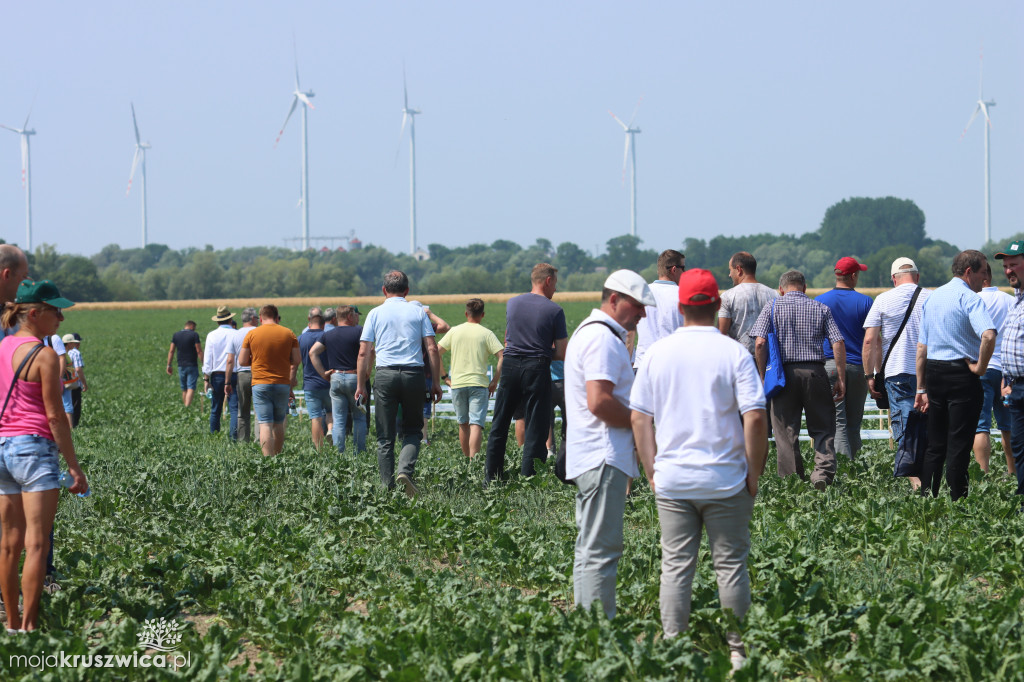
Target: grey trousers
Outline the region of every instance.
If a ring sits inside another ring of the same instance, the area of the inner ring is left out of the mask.
[[[812,482],[823,480],[830,485],[833,481],[837,467],[834,442],[836,425],[835,409],[825,368],[823,363],[802,362],[785,364],[786,387],[771,400],[771,418],[776,441],[778,474],[781,478],[794,473],[805,479],[805,472],[799,444],[801,417],[805,411],[808,432],[814,444],[815,464],[811,477]]]
[[[835,403],[836,425],[834,445],[837,454],[844,454],[852,461],[862,447],[861,430],[863,426],[864,407],[868,389],[862,365],[846,363],[846,372],[845,396],[843,400]],[[838,375],[837,367],[834,359],[826,360],[825,368],[829,379],[830,387],[834,388]]]
[[[751,603],[750,583],[747,562],[750,546],[750,523],[754,500],[745,488],[730,498],[711,500],[683,500],[658,497],[657,502],[662,535],[662,568],[660,588],[660,605],[663,628],[666,637],[674,637],[688,628],[691,606],[692,583],[695,574],[702,532],[706,527],[712,560],[716,574],[722,609],[731,609],[738,619],[743,619]],[[728,632],[727,639],[731,650],[746,654],[739,633]]]
[[[395,487],[395,451],[397,437],[397,418],[400,405],[402,409],[401,432],[402,441],[397,473],[413,477],[419,452],[423,423],[423,406],[426,399],[424,372],[422,367],[402,368],[377,368],[374,382],[375,407],[374,412],[378,446],[378,464],[382,484],[389,488]]]
[[[237,381],[236,386],[238,405],[237,440],[243,442],[251,442],[253,438],[252,427],[252,374],[248,371],[236,373]]]
[[[628,476],[616,468],[605,463],[600,466],[585,472],[575,479],[578,490],[576,497],[576,523],[578,531],[573,569],[574,587],[574,602],[578,608],[589,609],[593,601],[600,600],[609,620],[616,615],[616,585],[617,565],[623,550],[623,522]]]

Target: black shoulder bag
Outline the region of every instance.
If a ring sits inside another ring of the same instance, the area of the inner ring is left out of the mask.
[[[43,347],[43,343],[39,343],[31,349],[19,365],[15,372],[9,389],[6,398],[0,411],[0,420],[5,412],[15,386],[16,385],[23,370],[26,369],[33,359]]]
[[[555,474],[559,481],[568,485],[575,485],[574,479],[567,479],[566,470],[566,449],[565,438],[563,438],[555,461]],[[581,325],[576,329],[576,333],[584,327],[593,324],[599,324],[604,326],[610,330],[618,340],[622,340],[615,328],[607,322],[599,320],[594,320]],[[565,419],[565,414],[562,418]]]
[[[890,344],[889,349],[885,356],[880,369],[875,375],[875,384],[876,390],[880,393],[880,397],[876,401],[876,405],[881,409],[890,409],[890,405],[888,395],[885,389],[885,368],[888,360],[913,311],[914,307],[922,288],[918,286],[910,300],[908,308],[900,327]]]

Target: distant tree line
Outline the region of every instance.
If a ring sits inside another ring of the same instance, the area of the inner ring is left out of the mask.
[[[599,291],[608,271],[629,267],[654,280],[658,253],[668,247],[685,252],[687,266],[711,269],[723,288],[729,288],[728,260],[736,251],[750,251],[758,260],[758,280],[774,287],[782,273],[792,268],[803,271],[812,287],[830,287],[834,283],[833,266],[838,257],[853,256],[870,267],[859,280],[864,287],[889,286],[889,266],[896,257],[909,256],[919,264],[924,286],[937,286],[950,279],[950,265],[959,248],[925,236],[925,216],[912,200],[889,198],[849,198],[829,207],[818,230],[798,236],[763,233],[740,237],[687,238],[683,244],[659,244],[654,248],[641,248],[642,240],[625,234],[608,240],[603,254],[593,255],[569,241],[556,245],[545,238],[525,247],[506,239],[454,248],[430,243],[429,259],[421,260],[373,246],[347,251],[296,251],[275,247],[251,247],[216,250],[211,247],[174,250],[160,243],[126,250],[112,243],[90,257],[58,253],[54,245],[44,244],[29,255],[31,276],[52,278],[71,299],[83,301],[313,296],[357,296],[378,294],[382,275],[395,267],[410,274],[416,294],[443,294],[520,292],[530,289],[529,272],[535,263],[547,261],[559,267],[559,289],[565,291]]]

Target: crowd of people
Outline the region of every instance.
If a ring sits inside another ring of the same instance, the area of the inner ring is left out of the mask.
[[[865,265],[848,256],[835,262],[835,288],[811,299],[801,272],[784,272],[776,289],[758,282],[756,257],[738,251],[728,262],[733,287],[721,293],[710,271],[686,268],[684,254],[670,249],[660,254],[653,283],[629,269],[612,272],[605,281],[599,305],[570,335],[563,309],[554,300],[559,270],[542,262],[531,271],[531,290],[508,300],[503,340],[482,325],[486,304],[476,297],[466,302],[465,322],[453,327],[410,296],[410,279],[398,270],[383,276],[383,301],[364,317],[356,305],[309,309],[306,327],[298,336],[285,326],[273,304],[235,312],[218,307],[204,343],[191,320],[171,338],[166,369],[171,376],[176,355],[183,405],[195,403],[200,373],[210,403],[209,431],[218,433],[226,405],[229,439],[248,442],[257,437],[265,456],[279,455],[300,370],[314,447],[330,442],[341,453],[351,435],[357,453],[366,451],[372,413],[381,485],[418,496],[416,467],[432,406],[449,386],[462,452],[470,459],[484,451],[483,483],[494,486],[507,479],[506,454],[512,422],[521,427],[520,475],[534,476],[537,462],[556,455],[561,478],[575,485],[577,537],[573,565],[575,604],[583,609],[599,603],[609,618],[616,614],[616,568],[623,551],[623,515],[632,480],[643,473],[656,497],[662,536],[661,613],[664,632],[670,637],[688,628],[690,593],[702,534],[706,529],[723,605],[742,620],[750,604],[749,522],[772,435],[776,441],[778,475],[806,478],[817,492],[836,484],[838,453],[855,462],[862,448],[862,425],[867,397],[889,404],[892,439],[899,448],[914,423],[923,423],[928,447],[905,475],[921,494],[938,495],[944,478],[954,500],[968,495],[968,466],[972,451],[983,472],[991,472],[991,423],[1001,432],[1007,474],[1017,474],[1017,494],[1024,492],[1024,244],[1016,241],[995,255],[1017,297],[999,292],[985,254],[968,249],[954,258],[950,282],[929,292],[919,286],[919,269],[910,257],[891,263],[891,288],[873,299],[856,290]],[[6,604],[18,603],[18,560],[26,552],[21,584],[24,610],[8,609],[9,629],[35,628],[57,501],[57,453],[65,457],[75,493],[88,490],[70,436],[86,383],[76,335],[56,335],[67,302],[52,282],[28,280],[24,253],[6,244],[0,247],[0,292],[4,297],[4,339],[0,347],[0,388],[9,393],[0,421],[0,588]],[[735,667],[745,661],[745,648],[737,632],[727,636]],[[808,475],[800,445],[803,422],[813,450],[813,465]],[[490,398],[494,398],[493,420],[484,444]],[[555,406],[561,410],[561,439],[556,439]],[[766,378],[774,384],[766,399]]]

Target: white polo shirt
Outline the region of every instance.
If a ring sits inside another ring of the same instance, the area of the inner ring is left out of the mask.
[[[678,285],[672,281],[656,280],[648,286],[656,302],[656,306],[646,306],[646,316],[639,321],[637,328],[637,334],[638,338],[634,363],[637,368],[647,349],[656,341],[670,334],[676,329],[683,325],[684,319],[678,308],[679,299]]]
[[[595,309],[570,338],[566,351],[564,384],[567,426],[566,441],[566,477],[572,479],[606,462],[631,477],[639,476],[639,472],[633,449],[632,428],[611,427],[591,413],[587,406],[586,381],[606,380],[614,384],[613,397],[627,407],[634,377],[629,354],[625,344],[626,330],[603,311]],[[593,321],[606,322],[614,328],[614,332],[604,325]]]
[[[657,451],[654,462],[654,482],[657,496],[672,499],[722,499],[737,494],[745,485],[747,470],[744,435],[740,415],[752,410],[765,408],[764,392],[753,359],[744,346],[710,326],[683,327],[652,345],[640,366],[630,396],[631,409],[654,417]]]

